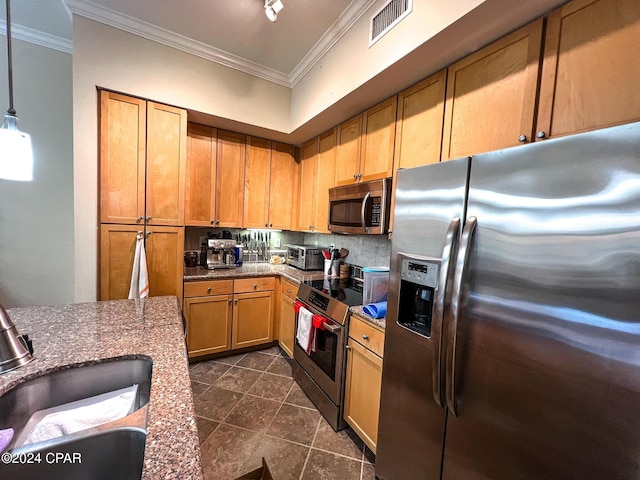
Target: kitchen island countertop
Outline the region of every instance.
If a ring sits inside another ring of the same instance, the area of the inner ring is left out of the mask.
[[[35,358],[31,363],[0,376],[0,395],[23,381],[73,365],[88,365],[115,358],[136,358],[151,357],[153,369],[143,473],[142,479],[199,479],[203,477],[198,437],[191,391],[181,312],[176,297],[152,297],[140,300],[123,300],[42,307],[16,308],[7,311],[21,334],[28,334],[33,341]]]

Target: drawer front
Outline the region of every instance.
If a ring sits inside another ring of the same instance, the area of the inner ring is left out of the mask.
[[[184,282],[184,298],[193,297],[200,297],[218,295],[229,294],[233,294],[233,280],[217,280],[213,281],[206,281]]]
[[[381,357],[383,357],[384,343],[384,333],[367,322],[356,316],[352,315],[350,319],[349,336],[350,337],[376,354]]]
[[[262,291],[275,290],[275,277],[253,277],[255,278],[239,279],[234,280],[234,293],[246,293],[251,292]]]
[[[283,295],[293,300],[296,298],[299,285],[287,280],[281,277],[281,290]]]

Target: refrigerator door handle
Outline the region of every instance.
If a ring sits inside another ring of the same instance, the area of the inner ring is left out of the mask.
[[[444,364],[442,354],[442,329],[449,276],[451,271],[451,263],[453,259],[459,233],[461,221],[459,217],[453,217],[450,223],[445,238],[445,242],[442,254],[441,267],[439,271],[437,284],[438,286],[435,301],[435,317],[432,326],[432,338],[435,344],[434,353],[434,365],[432,373],[432,387],[434,400],[438,406],[443,407],[445,404],[443,384],[443,372]]]
[[[371,197],[371,193],[367,192],[364,197],[362,201],[361,210],[361,222],[363,229],[364,227],[365,232],[368,232],[369,228],[367,224],[365,216],[366,214],[366,209],[367,203],[370,197]]]
[[[463,231],[457,258],[453,281],[451,304],[451,321],[447,333],[447,370],[450,374],[446,376],[446,402],[450,412],[457,417],[457,411],[455,399],[456,345],[458,319],[460,314],[461,292],[463,279],[465,275],[471,242],[477,223],[477,217],[469,217],[466,222]]]

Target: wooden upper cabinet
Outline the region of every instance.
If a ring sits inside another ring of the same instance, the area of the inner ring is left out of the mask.
[[[335,185],[343,185],[355,183],[359,180],[358,176],[360,163],[361,149],[362,114],[345,122],[337,127],[338,133],[337,139],[336,162]]]
[[[187,153],[185,199],[185,225],[194,226],[210,226],[215,217],[215,189],[216,167],[216,145],[217,129],[189,122],[187,132]]]
[[[397,96],[394,96],[366,111],[363,115],[362,150],[362,156],[358,173],[360,181],[368,181],[392,176],[397,104]]]
[[[478,51],[449,67],[448,71],[442,152],[442,161],[512,146],[530,141],[533,133],[543,20],[539,19]]]
[[[248,136],[246,139],[246,157],[244,187],[244,207],[243,224],[245,228],[267,228],[269,220],[269,205],[271,176],[271,142],[267,140],[260,138]]]
[[[613,125],[640,120],[640,97],[637,90],[640,83],[640,2],[636,0],[575,0],[550,14],[547,21],[546,36],[537,127],[537,138],[545,138],[570,134]]]
[[[271,182],[271,186],[269,198],[269,228],[277,229],[290,230],[293,228],[294,219],[297,212],[298,170],[298,163],[295,156],[295,148],[290,145],[276,142],[272,142],[271,163],[271,170],[270,174]]]
[[[243,216],[245,154],[245,135],[227,131],[218,130],[217,153],[216,198],[216,213],[214,226],[219,227],[242,227]]]
[[[297,228],[302,231],[313,231],[314,227],[317,198],[316,192],[318,165],[318,138],[315,138],[302,145],[301,150],[300,173],[300,184]]]
[[[328,217],[329,189],[335,186],[337,129],[334,128],[319,136],[318,141],[317,177],[316,184],[316,201],[314,227],[314,232],[325,233],[331,233],[328,228]]]
[[[178,296],[182,305],[183,287],[183,265],[184,243],[184,227],[157,226],[146,226],[146,250],[149,284],[149,296],[158,296],[171,295]]]
[[[446,84],[446,69],[401,92],[398,96],[398,112],[397,117],[394,162],[394,171],[400,168],[409,168],[439,162],[441,154],[442,130]]]
[[[408,168],[440,162],[442,139],[445,96],[446,90],[446,75],[448,71],[444,70],[433,75],[402,92],[398,96],[398,107],[395,136],[395,145],[392,188],[393,190],[389,230],[393,232],[393,214],[395,203],[395,179],[397,170],[401,168]]]
[[[146,101],[102,90],[100,96],[100,223],[142,223],[145,209],[145,171],[146,149]]]
[[[155,225],[184,225],[184,196],[186,161],[187,115],[185,110],[152,102],[147,102],[147,150],[146,173],[146,222]]]

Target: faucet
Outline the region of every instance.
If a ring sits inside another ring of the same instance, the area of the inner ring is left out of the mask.
[[[0,374],[4,373],[24,365],[30,362],[34,359],[32,342],[27,335],[19,335],[15,326],[5,309],[0,304]]]

